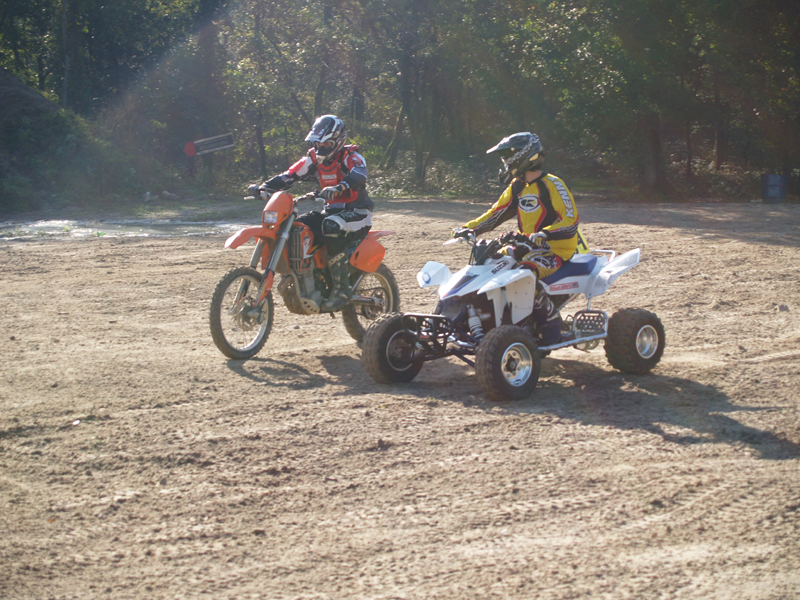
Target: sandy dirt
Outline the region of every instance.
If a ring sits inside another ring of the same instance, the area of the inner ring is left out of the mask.
[[[648,376],[627,376],[609,367],[601,346],[590,353],[561,349],[543,361],[540,383],[531,400],[493,404],[479,390],[472,368],[454,359],[427,364],[414,382],[390,387],[372,382],[361,366],[360,351],[337,318],[293,316],[277,300],[275,326],[266,346],[253,361],[227,361],[210,340],[207,313],[213,286],[228,268],[247,263],[250,250],[224,251],[222,235],[183,237],[34,237],[0,240],[0,598],[429,599],[684,598],[793,599],[800,591],[800,205],[703,203],[644,205],[609,202],[578,194],[583,230],[593,247],[642,251],[642,262],[592,304],[602,311],[638,306],[658,313],[666,328],[667,348],[661,364]],[[431,311],[436,298],[417,288],[415,274],[429,258],[459,269],[467,260],[466,245],[441,247],[453,226],[481,213],[488,204],[462,201],[380,200],[374,227],[398,231],[384,240],[405,311]]]

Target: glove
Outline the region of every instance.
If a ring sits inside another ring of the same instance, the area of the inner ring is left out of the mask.
[[[517,261],[521,261],[524,257],[526,255],[534,250],[535,246],[533,242],[526,236],[522,234],[517,234],[514,238],[513,256]]]
[[[469,228],[463,227],[455,227],[452,232],[452,238],[458,238],[462,237],[465,238],[473,231]]]
[[[259,185],[255,184],[248,186],[248,196],[261,197],[263,193],[263,195],[270,195],[274,192],[265,184],[263,183]]]
[[[539,231],[529,237],[531,241],[536,247],[542,247],[547,245],[546,243],[547,237],[547,233],[543,231]]]
[[[320,193],[319,196],[323,198],[327,202],[331,202],[333,199],[349,189],[349,185],[345,182],[342,182],[336,186],[331,186],[323,188]]]

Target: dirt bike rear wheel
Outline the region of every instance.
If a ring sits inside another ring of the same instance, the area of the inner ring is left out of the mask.
[[[625,373],[644,374],[653,369],[660,360],[663,354],[665,346],[665,331],[662,323],[655,313],[642,309],[629,308],[620,310],[613,314],[608,323],[608,336],[605,341],[605,353],[608,361],[615,368]]]
[[[256,355],[264,345],[271,331],[274,313],[272,293],[270,292],[259,310],[255,305],[259,289],[263,276],[258,270],[248,267],[237,267],[227,272],[217,285],[213,294],[209,314],[209,319],[212,338],[220,351],[226,356],[232,359],[248,359]],[[240,300],[235,299],[240,295]]]
[[[399,290],[394,276],[387,266],[382,263],[374,273],[366,273],[357,286],[354,295],[377,297],[383,300],[384,304],[383,308],[376,308],[350,304],[344,307],[341,312],[344,326],[349,335],[359,343],[363,341],[367,329],[380,317],[385,314],[399,312],[400,308]]]
[[[503,325],[489,331],[481,341],[477,349],[475,370],[479,385],[492,400],[497,402],[526,399],[532,395],[537,385],[541,369],[541,359],[537,344],[531,334],[521,327],[510,325]]]
[[[402,383],[412,381],[423,367],[423,360],[411,360],[416,344],[414,335],[405,330],[402,324],[403,314],[391,313],[380,316],[367,331],[363,341],[362,356],[362,362],[367,373],[378,383]]]

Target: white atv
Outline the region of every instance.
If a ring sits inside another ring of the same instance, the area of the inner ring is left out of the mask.
[[[474,367],[480,386],[493,401],[527,399],[534,391],[540,375],[541,358],[554,350],[571,346],[584,351],[593,350],[603,339],[607,359],[612,366],[623,372],[641,374],[649,372],[661,359],[665,344],[664,325],[654,313],[641,309],[621,309],[611,316],[591,308],[592,299],[604,293],[619,276],[639,263],[640,251],[635,249],[618,256],[611,250],[592,250],[585,254],[576,254],[554,274],[538,281],[534,272],[526,268],[519,268],[514,256],[516,245],[529,240],[515,233],[508,233],[493,240],[478,239],[467,229],[462,236],[444,243],[468,242],[472,248],[469,265],[454,274],[444,264],[429,261],[416,276],[422,288],[438,286],[439,299],[433,314],[393,313],[383,315],[370,326],[363,340],[362,361],[367,372],[379,383],[409,382],[415,378],[425,362],[453,355]],[[561,320],[560,311],[569,302],[581,294],[587,299],[587,307]]]

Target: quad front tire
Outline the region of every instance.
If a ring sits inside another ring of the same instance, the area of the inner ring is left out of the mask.
[[[610,318],[608,326],[608,336],[605,341],[605,353],[610,364],[615,368],[625,373],[640,374],[647,373],[657,365],[663,354],[665,346],[665,333],[663,324],[655,314],[643,309],[628,308],[618,311]]]
[[[271,331],[274,313],[271,291],[260,307],[256,305],[259,289],[263,278],[261,272],[249,267],[238,267],[227,272],[217,285],[213,294],[209,314],[211,334],[218,349],[226,356],[232,359],[247,359],[256,355],[264,345]]]
[[[481,341],[477,350],[475,367],[478,383],[486,394],[494,401],[522,400],[531,396],[537,385],[541,369],[541,359],[537,344],[531,334],[521,327],[510,325],[503,325],[489,331]]]
[[[417,348],[415,335],[403,325],[403,315],[395,313],[381,315],[366,332],[363,342],[362,351],[362,362],[367,373],[378,383],[403,383],[412,381],[423,367],[423,359],[414,356]]]

